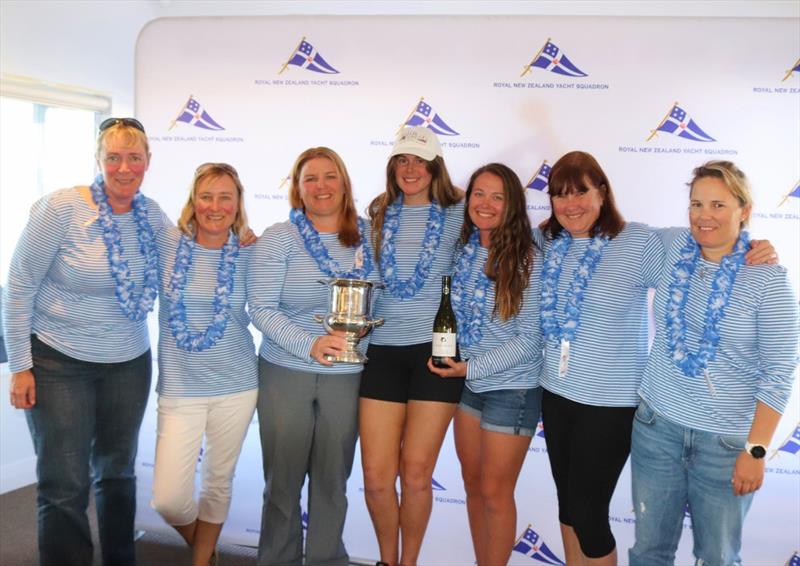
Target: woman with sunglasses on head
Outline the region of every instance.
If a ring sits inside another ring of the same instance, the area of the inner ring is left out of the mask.
[[[609,526],[609,503],[629,453],[633,417],[638,401],[637,390],[647,358],[647,292],[657,286],[664,259],[664,242],[674,235],[672,230],[660,232],[639,223],[626,222],[618,210],[608,177],[594,157],[580,150],[565,154],[554,164],[548,180],[552,216],[541,225],[545,238],[545,253],[541,275],[540,322],[545,348],[545,368],[541,380],[543,388],[542,417],[551,468],[557,491],[561,532],[568,564],[614,565],[617,561],[616,542]],[[768,243],[751,251],[753,262],[771,259],[774,249]]]
[[[329,288],[318,280],[329,278],[368,280],[376,284],[378,275],[370,245],[369,223],[357,216],[349,175],[340,156],[328,147],[309,148],[298,156],[291,171],[290,220],[270,226],[256,244],[248,275],[248,300],[254,326],[264,334],[259,354],[259,390],[257,402],[265,484],[257,564],[302,564],[304,554],[306,564],[348,565],[348,556],[342,537],[347,507],[346,484],[352,468],[358,429],[358,390],[363,363],[343,361],[334,363],[330,360],[345,351],[348,341],[341,335],[328,334],[314,318],[329,313]],[[308,480],[308,509],[305,549],[300,498],[306,476]],[[365,348],[367,340],[363,338],[359,347]]]
[[[161,281],[159,328],[158,430],[154,472],[152,505],[178,532],[192,549],[194,566],[204,566],[210,563],[230,505],[233,474],[256,405],[258,380],[254,340],[248,328],[250,320],[245,308],[248,263],[252,248],[240,247],[240,238],[245,236],[248,229],[241,181],[236,170],[226,163],[205,163],[196,170],[188,199],[182,210],[177,228],[163,229],[158,235]],[[195,474],[199,459],[201,470],[200,501],[194,499]]]
[[[697,564],[728,565],[739,564],[743,523],[755,493],[763,485],[767,448],[790,397],[796,364],[799,335],[797,297],[782,266],[747,266],[743,260],[750,241],[745,229],[752,210],[752,196],[744,173],[729,161],[711,161],[695,169],[690,186],[689,229],[682,232],[668,251],[654,303],[656,335],[639,391],[642,399],[634,417],[632,445],[632,486],[636,525],[636,541],[628,556],[632,565],[673,565],[687,505],[692,517],[693,551]]]
[[[442,276],[451,274],[453,256],[463,217],[462,193],[451,182],[436,135],[425,127],[409,127],[399,132],[386,169],[386,190],[369,205],[377,261],[385,288],[378,303],[376,314],[386,319],[386,324],[373,332],[368,353],[369,359],[362,378],[359,409],[361,451],[365,485],[365,496],[380,548],[381,561],[391,564],[416,564],[432,508],[432,475],[444,437],[461,396],[463,380],[441,378],[428,370],[427,361],[431,354],[431,329],[440,298]],[[395,486],[399,474],[402,494],[399,498]]]
[[[100,126],[96,157],[101,172],[92,185],[54,191],[35,203],[11,261],[5,304],[4,321],[12,375],[10,393],[13,406],[25,409],[37,457],[38,539],[41,565],[91,565],[93,550],[87,513],[90,483],[94,488],[103,564],[134,565],[134,520],[136,504],[134,464],[140,426],[146,405],[152,372],[146,316],[152,310],[158,291],[158,254],[154,234],[168,221],[157,204],[139,191],[151,158],[143,125],[131,118],[105,120]]]
[[[534,243],[526,210],[525,191],[517,175],[504,164],[492,163],[478,169],[471,177],[466,194],[467,202],[451,294],[458,322],[458,339],[462,361],[445,358],[447,368],[437,368],[429,359],[428,370],[444,378],[466,377],[466,384],[454,421],[455,441],[467,495],[467,509],[477,565],[502,565],[508,562],[514,542],[516,526],[515,486],[540,415],[541,390],[537,382],[542,365],[540,332],[538,326],[538,275],[534,259]]]

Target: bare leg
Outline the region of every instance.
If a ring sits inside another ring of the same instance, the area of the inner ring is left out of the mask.
[[[400,458],[401,497],[400,510],[400,523],[402,546],[401,564],[406,565],[416,564],[432,509],[432,475],[445,434],[457,407],[455,403],[424,401],[409,401]]]
[[[568,566],[583,566],[585,557],[582,552],[576,535],[572,527],[561,523],[560,527],[565,554],[566,562]]]
[[[192,562],[193,566],[208,566],[215,550],[217,542],[223,526],[223,524],[210,523],[197,519],[193,549],[193,558]]]
[[[531,437],[481,430],[480,442],[481,448],[481,476],[480,480],[484,511],[486,531],[483,561],[478,562],[483,566],[503,566],[507,564],[514,544],[517,518],[514,493],[517,480],[526,456]]]
[[[361,454],[365,486],[365,498],[375,531],[379,546],[381,560],[389,564],[397,564],[399,559],[400,506],[396,489],[396,482],[398,477],[401,446],[401,439],[406,417],[406,404],[371,399],[361,398],[359,402],[359,427]]]
[[[459,409],[456,413],[454,419],[454,433],[456,449],[460,464],[466,495],[467,507],[470,529],[477,564],[484,564],[486,543],[485,536],[487,529],[484,513],[484,503],[481,491],[480,479],[481,475],[481,461],[480,422],[478,418],[471,414]]]

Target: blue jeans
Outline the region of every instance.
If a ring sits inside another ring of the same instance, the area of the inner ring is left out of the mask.
[[[646,402],[642,401],[635,415],[632,438],[632,480],[633,502],[636,516],[635,545],[629,552],[630,566],[672,565],[682,532],[685,509],[688,503],[694,539],[693,552],[698,565],[731,565],[740,563],[741,536],[744,519],[752,501],[753,493],[743,496],[734,495],[731,480],[736,459],[744,448],[746,437],[718,435],[681,426],[655,413]]]
[[[37,457],[38,544],[41,566],[90,565],[94,556],[87,513],[90,482],[94,485],[95,498],[103,565],[135,565],[134,522],[136,505],[134,468],[139,432],[149,393],[152,369],[150,350],[131,361],[110,364],[80,361],[63,354],[32,337],[33,370],[36,388],[36,405],[26,415]]]
[[[459,407],[463,411],[480,419],[480,429],[507,434],[532,437],[535,432],[541,412],[542,387],[537,387],[526,389],[505,389],[476,393],[465,387],[463,391]]]

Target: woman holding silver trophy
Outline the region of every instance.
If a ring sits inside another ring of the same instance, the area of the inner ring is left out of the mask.
[[[253,324],[264,334],[259,354],[259,378],[258,411],[265,482],[258,564],[301,563],[303,555],[301,489],[308,475],[308,512],[305,557],[307,563],[348,564],[348,556],[341,537],[347,508],[346,483],[351,471],[358,430],[358,392],[364,357],[351,348],[357,337],[369,329],[369,285],[358,281],[377,281],[378,273],[371,253],[369,224],[357,216],[349,177],[342,159],[331,149],[322,147],[306,149],[297,159],[292,169],[290,195],[290,220],[270,226],[256,244],[248,275],[248,299]],[[345,304],[351,299],[360,304],[330,305],[329,294]]]

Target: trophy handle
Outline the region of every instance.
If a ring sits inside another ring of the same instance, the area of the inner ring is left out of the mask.
[[[330,285],[329,284],[331,280],[329,279],[318,279],[317,282],[321,284],[328,285]]]
[[[384,318],[378,318],[374,319],[370,319],[366,321],[370,328],[382,326],[384,324],[385,320]]]
[[[314,317],[315,321],[319,323],[323,323],[324,321],[324,316],[319,314],[315,314]]]

